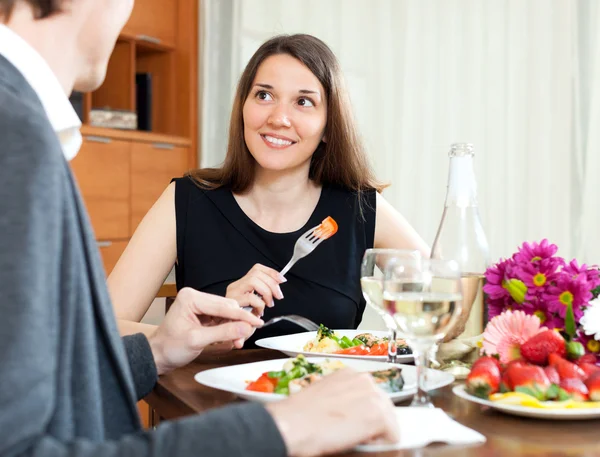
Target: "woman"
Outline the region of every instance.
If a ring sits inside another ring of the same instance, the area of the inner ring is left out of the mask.
[[[150,332],[153,328],[139,323],[175,263],[178,289],[186,286],[235,299],[243,306],[251,306],[267,320],[277,315],[300,314],[332,328],[355,328],[360,323],[365,305],[359,282],[361,257],[368,247],[418,249],[428,256],[428,247],[403,217],[388,204],[380,194],[382,186],[374,179],[358,136],[337,59],[327,45],[313,36],[300,34],[272,38],[261,46],[250,60],[240,79],[231,115],[228,150],[223,167],[216,169],[200,169],[172,182],[142,221],[109,278],[108,282],[122,333]],[[339,231],[295,265],[284,278],[278,273],[291,258],[295,242],[306,230],[319,224],[328,215],[338,222]],[[301,331],[297,326],[283,322],[256,331],[252,339]]]

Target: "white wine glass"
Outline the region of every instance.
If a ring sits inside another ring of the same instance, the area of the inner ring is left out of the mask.
[[[432,346],[442,339],[448,330],[453,326],[461,311],[462,305],[462,291],[460,270],[457,262],[431,259],[419,259],[397,258],[387,264],[384,273],[383,292],[384,306],[393,317],[399,334],[406,339],[414,354],[417,371],[417,391],[410,406],[433,407],[426,388],[427,359]]]
[[[390,261],[403,258],[412,259],[419,259],[421,255],[419,251],[415,250],[372,248],[373,249],[366,249],[361,266],[361,286],[363,294],[367,304],[375,310],[382,318],[389,332],[388,353],[388,362],[392,363],[396,363],[397,359],[396,334],[396,325],[394,319],[386,310],[383,305],[383,272]]]

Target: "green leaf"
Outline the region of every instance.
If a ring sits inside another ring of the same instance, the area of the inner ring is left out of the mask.
[[[565,331],[569,338],[569,340],[572,340],[576,333],[575,319],[572,306],[572,302],[567,305],[567,309],[565,317]]]
[[[523,393],[543,401],[543,398],[539,398],[542,396],[540,391],[536,388],[533,386],[519,386],[514,389],[516,393],[517,392]]]
[[[508,291],[512,298],[516,303],[521,304],[525,301],[525,297],[527,292],[527,287],[524,282],[518,279],[513,278],[503,283],[503,287]]]
[[[267,376],[270,378],[280,378],[285,376],[287,372],[283,371],[271,371],[267,373]]]
[[[559,396],[560,392],[560,388],[557,384],[552,384],[548,389],[546,393],[546,397],[548,400],[552,400],[556,399]]]

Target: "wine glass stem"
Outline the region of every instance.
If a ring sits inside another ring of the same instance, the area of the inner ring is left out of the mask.
[[[415,355],[415,363],[417,374],[417,392],[413,398],[411,406],[416,406],[433,407],[427,392],[427,370],[430,345],[421,343],[423,344],[413,344],[413,352]]]
[[[396,329],[394,328],[390,328],[389,331],[388,354],[388,363],[395,363],[397,362],[397,358],[396,335]]]

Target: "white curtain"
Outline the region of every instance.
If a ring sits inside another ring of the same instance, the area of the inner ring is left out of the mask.
[[[201,11],[203,28],[203,61],[201,147],[202,166],[215,165],[224,160],[229,112],[235,84],[247,60],[263,41],[276,34],[302,32],[316,35],[330,45],[341,62],[350,91],[356,117],[379,178],[393,183],[384,195],[431,244],[442,212],[447,175],[449,144],[464,140],[475,144],[480,211],[493,258],[510,255],[522,241],[547,238],[559,245],[559,254],[593,263],[600,263],[600,191],[596,185],[600,167],[600,6],[593,0],[204,0]]]

